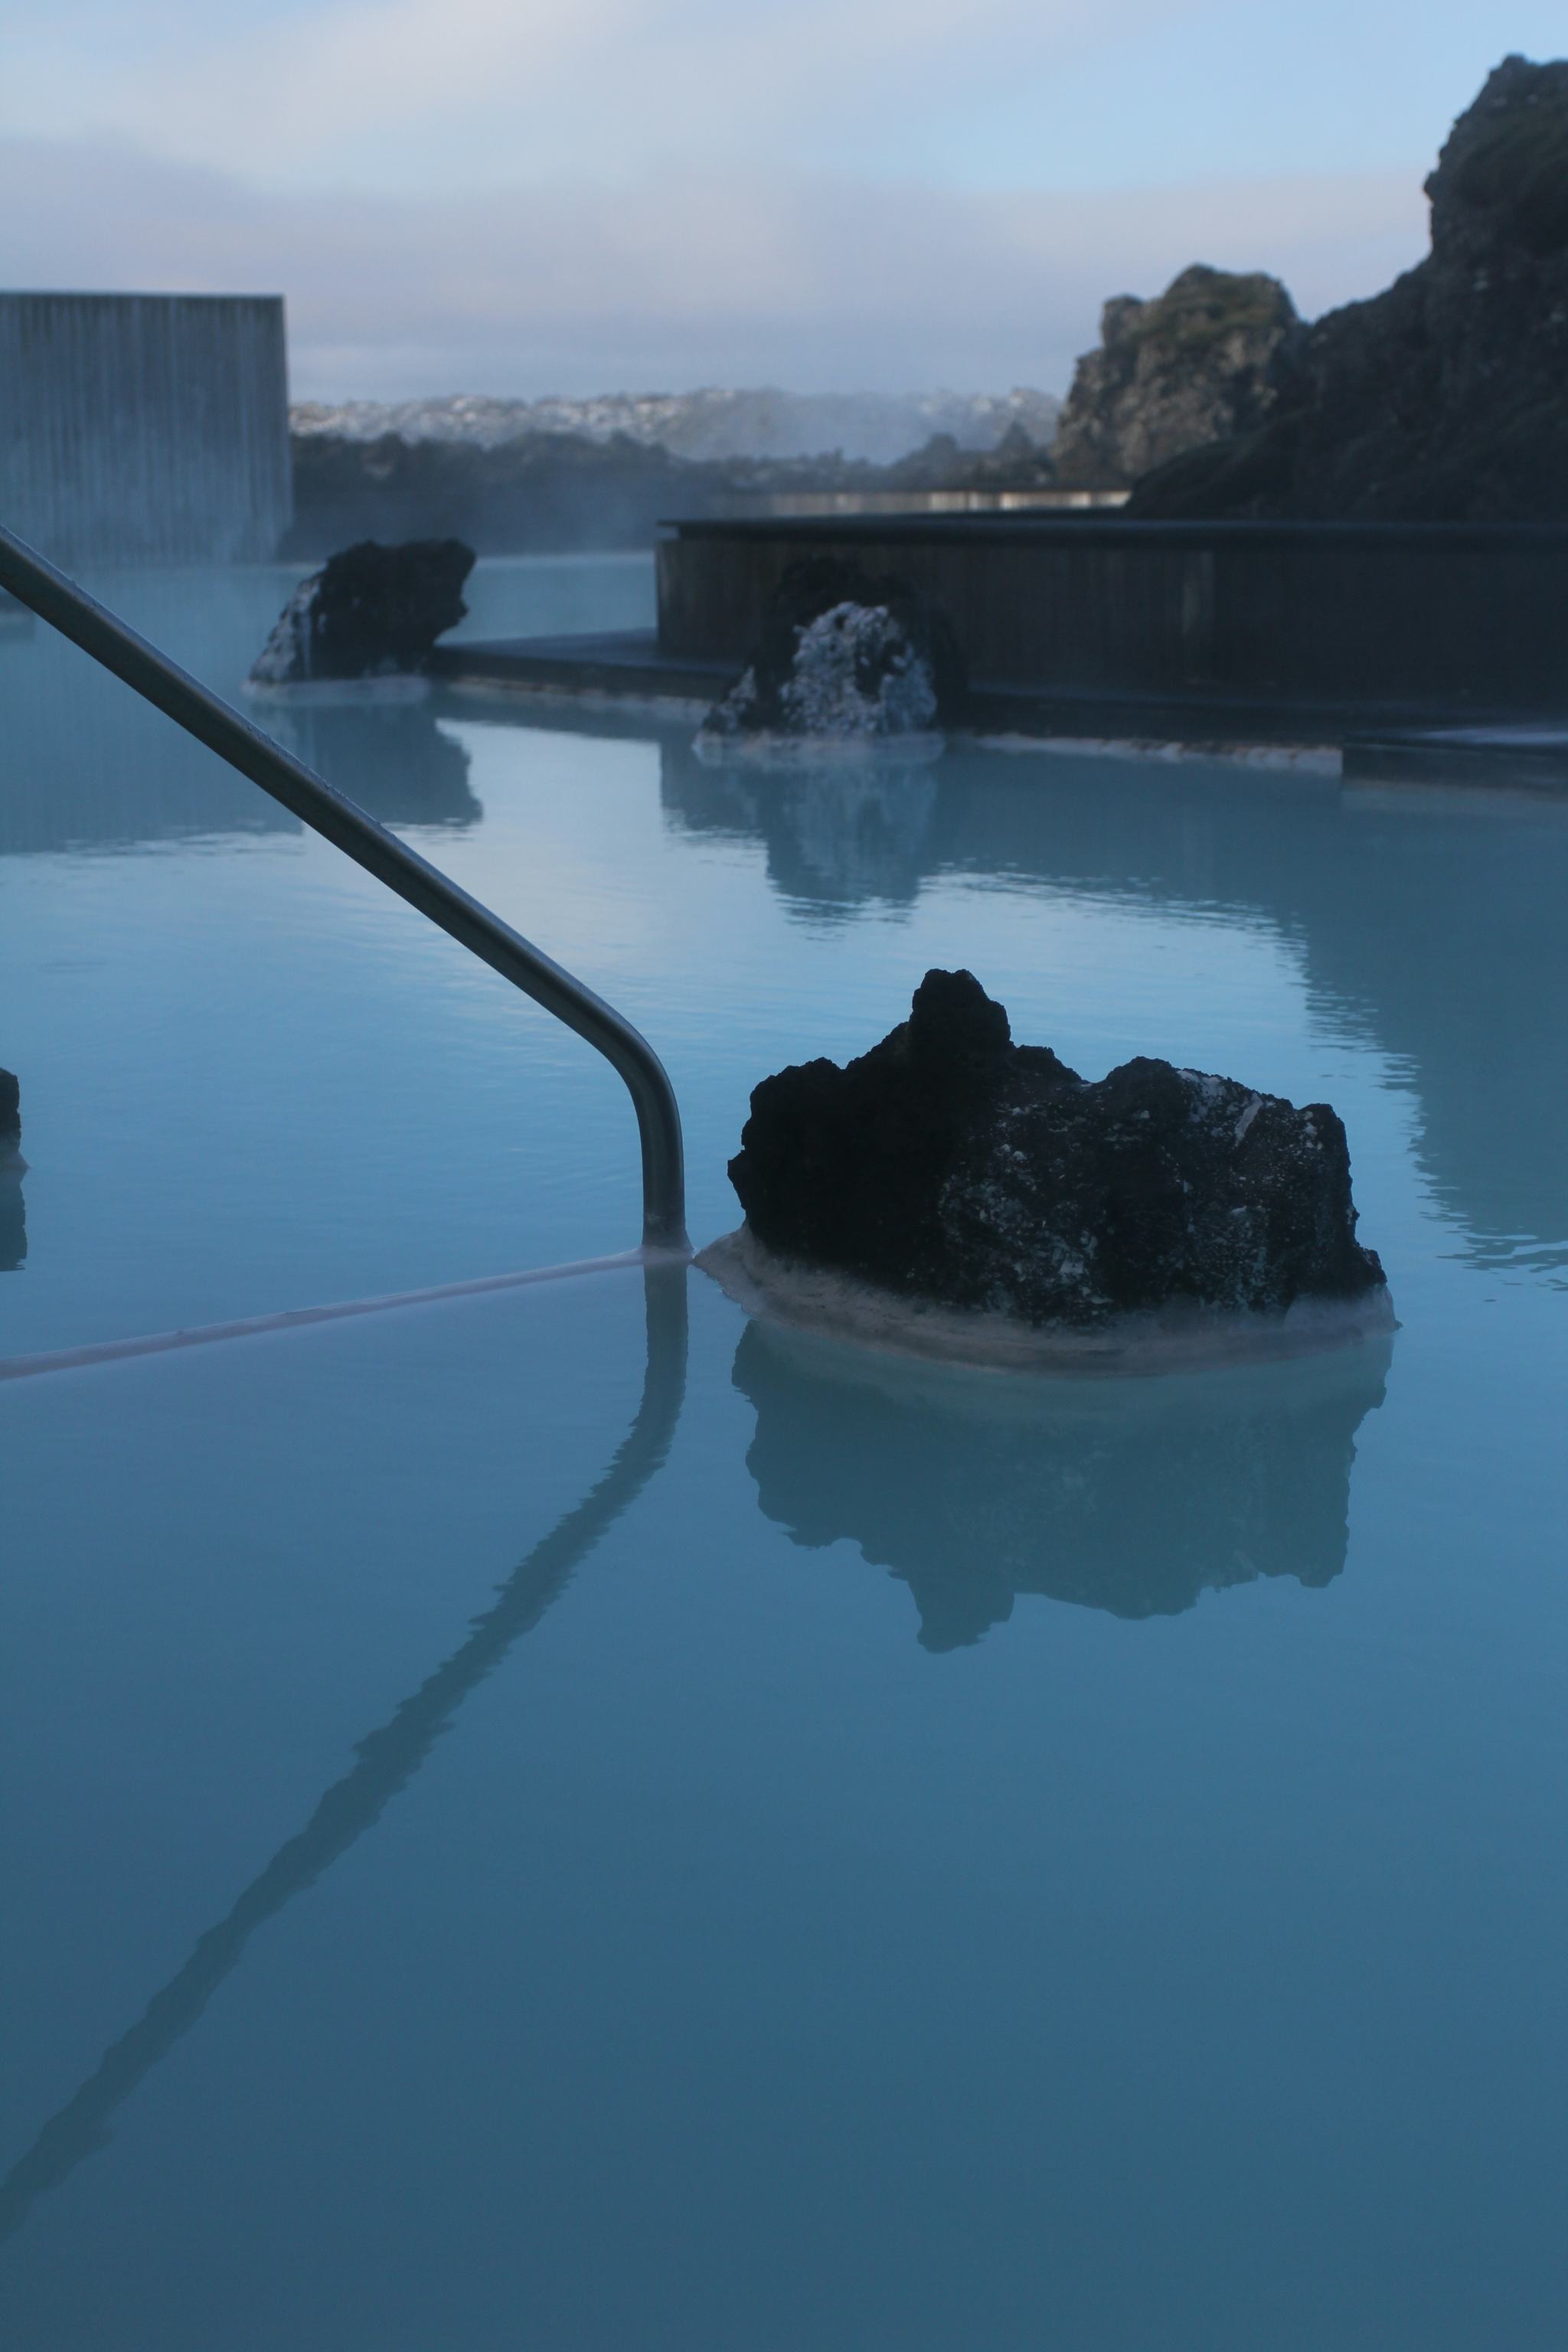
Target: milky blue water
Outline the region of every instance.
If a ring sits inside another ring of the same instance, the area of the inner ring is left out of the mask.
[[[1557,2347],[1566,2332],[1563,1412],[1568,1398],[1568,822],[1546,802],[1347,791],[1327,777],[966,750],[910,775],[760,777],[700,769],[681,729],[442,697],[422,707],[268,713],[294,747],[631,1013],[665,1055],[684,1106],[697,1240],[735,1222],[724,1173],[754,1080],[789,1058],[862,1049],[898,1018],[928,963],[965,964],[1086,1075],[1149,1051],[1339,1108],[1403,1326],[1392,1345],[1258,1372],[1035,1386],[906,1369],[755,1328],[701,1277],[616,1274],[0,1385],[0,2306],[23,2352],[426,2352],[1016,2347]],[[417,1286],[620,1249],[637,1230],[632,1118],[595,1057],[46,633],[0,625],[0,1063],[21,1076],[27,1172],[0,1195],[0,1357]],[[221,690],[234,692],[289,583],[245,572],[98,583]],[[470,632],[634,625],[651,607],[647,564],[619,560],[481,566]]]

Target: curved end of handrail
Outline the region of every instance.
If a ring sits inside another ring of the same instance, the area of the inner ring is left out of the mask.
[[[589,1043],[616,1068],[633,1097],[641,1135],[644,1207],[642,1248],[691,1257],[685,1221],[683,1147],[679,1112],[669,1078],[648,1042],[609,1004],[461,889],[447,877],[139,635],[43,557],[0,525],[0,583],[142,697]]]

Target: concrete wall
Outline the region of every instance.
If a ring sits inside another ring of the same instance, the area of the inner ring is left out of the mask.
[[[280,297],[0,293],[0,519],[61,564],[259,561],[272,556],[290,517],[284,317]]]
[[[1301,700],[1504,704],[1559,712],[1568,708],[1568,528],[1552,526],[1141,523],[1100,519],[966,518],[908,520],[684,523],[658,549],[659,644],[668,655],[745,661],[767,602],[787,564],[828,552],[856,561],[867,572],[897,575],[949,614],[978,685],[1076,693],[1237,695]]]

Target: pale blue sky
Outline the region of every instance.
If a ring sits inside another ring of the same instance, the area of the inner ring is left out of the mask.
[[[1176,11],[1083,57],[1057,82],[1058,109],[1042,121],[1051,92],[1036,86],[1000,104],[993,92],[988,122],[952,133],[943,158],[954,171],[980,180],[1044,172],[1057,186],[1149,186],[1222,170],[1241,176],[1288,171],[1376,171],[1404,164],[1428,170],[1437,136],[1497,62],[1510,50],[1539,58],[1568,54],[1568,8],[1559,0],[1309,0],[1309,5],[1269,5],[1268,0],[1209,0],[1209,4]]]
[[[578,390],[716,380],[816,384],[1063,383],[1109,292],[1151,292],[1193,257],[1282,273],[1308,312],[1373,289],[1423,249],[1422,180],[1450,122],[1501,54],[1568,50],[1563,0],[1320,0],[1309,12],[1243,0],[59,0],[0,31],[0,281],[19,284],[276,287],[289,296],[297,390],[304,394]]]

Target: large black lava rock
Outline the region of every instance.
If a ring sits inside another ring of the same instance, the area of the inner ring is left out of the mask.
[[[461,591],[476,559],[470,548],[448,538],[384,546],[369,540],[335,554],[294,591],[249,676],[255,684],[280,685],[413,674],[421,669],[438,636],[466,615]]]
[[[1001,1312],[1032,1323],[1095,1330],[1121,1315],[1182,1307],[1281,1314],[1300,1299],[1352,1299],[1384,1284],[1378,1257],[1357,1244],[1345,1129],[1329,1106],[1295,1107],[1235,1082],[1140,1056],[1091,1085],[1044,1047],[1014,1045],[1007,1015],[969,972],[930,971],[915,993],[910,1019],[847,1068],[823,1058],[785,1069],[755,1088],[740,1152],[729,1168],[752,1237],[777,1258],[946,1307]]]
[[[868,575],[858,564],[831,556],[800,560],[786,569],[771,603],[752,659],[732,690],[708,714],[700,741],[710,744],[742,736],[879,737],[934,732],[959,721],[967,692],[964,664],[950,623],[899,578]]]
[[[21,1133],[19,1104],[20,1091],[17,1077],[8,1071],[0,1068],[0,1165],[19,1153]]]

